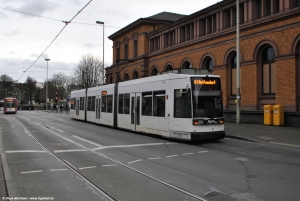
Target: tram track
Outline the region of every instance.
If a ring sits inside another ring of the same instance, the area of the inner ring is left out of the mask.
[[[96,184],[86,177],[83,174],[76,170],[76,168],[75,168],[62,159],[56,154],[44,145],[28,130],[26,126],[24,126],[21,122],[14,118],[24,129],[27,133],[29,135],[44,149],[51,155],[60,162],[64,165],[75,174],[86,182],[91,186],[97,191],[103,195],[110,201],[115,201],[118,199],[116,199],[111,195]],[[43,126],[42,126],[43,127],[49,131],[53,132],[48,128]]]
[[[68,138],[63,136],[60,134],[55,132],[50,128],[46,125],[42,125],[42,122],[38,122],[26,117],[22,116],[21,117],[32,122],[37,125],[38,125],[57,136],[84,149],[89,152],[97,155],[98,156],[106,159],[121,166],[147,178],[159,183],[172,189],[176,191],[184,194],[193,198],[197,200],[203,201],[207,201],[207,200],[181,188],[147,174],[128,165],[121,162],[113,159],[95,151],[84,146]],[[29,130],[26,126],[21,123],[21,122],[14,118],[26,131],[34,140],[50,154],[54,157],[74,173],[89,184],[96,190],[100,193],[104,195],[108,200],[112,200],[113,201],[118,200],[85,176],[74,167],[69,164],[64,160],[59,157],[56,153],[48,148],[35,137]]]

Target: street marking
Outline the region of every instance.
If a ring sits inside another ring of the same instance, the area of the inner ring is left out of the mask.
[[[46,129],[48,126],[48,128],[55,129],[55,128],[49,125],[45,125]]]
[[[84,152],[88,150],[84,149],[70,149],[68,150],[54,150],[55,153],[71,152],[79,152],[83,151]]]
[[[12,127],[14,127],[14,126],[11,121],[10,119],[6,118],[4,119],[7,119]]]
[[[32,137],[32,135],[26,130],[23,131],[30,137]]]
[[[50,143],[50,145],[59,146],[68,146],[68,143]]]
[[[47,151],[39,150],[17,150],[13,151],[5,151],[5,153],[47,153]]]
[[[21,172],[21,174],[27,174],[32,173],[43,172],[43,170],[35,170],[37,171],[33,171]]]
[[[154,160],[161,159],[161,157],[158,157],[154,158],[146,158],[149,160]]]
[[[185,154],[181,154],[184,155],[191,155],[195,153],[183,153]]]
[[[81,170],[84,169],[96,168],[96,166],[89,166],[91,167],[87,167],[77,168]]]
[[[274,142],[270,142],[270,144],[279,145],[288,146],[293,147],[300,148],[300,146],[299,145],[289,144],[282,143]]]
[[[176,144],[178,143],[150,143],[146,144],[138,144],[128,145],[124,145],[108,146],[102,146],[100,145],[101,147],[90,149],[94,151],[103,149],[112,148],[129,148],[134,147],[149,146],[165,145],[169,145]]]
[[[179,155],[169,155],[171,156],[166,156],[167,158],[176,157]]]
[[[53,134],[77,145],[99,156],[109,160],[121,166],[133,171],[154,181],[164,185],[173,189],[180,192],[197,199],[200,200],[205,200],[200,197],[185,190],[179,187],[177,187],[169,183],[150,175],[136,169],[130,166],[118,161],[106,156],[105,156],[102,154],[92,150],[92,149],[87,148],[80,144],[75,142],[74,141],[62,136],[61,135],[50,130],[42,126],[44,128],[48,130],[53,133]],[[96,186],[82,175],[79,173],[75,171],[72,171],[76,174],[82,179],[85,181],[97,190],[102,193],[104,192]],[[66,162],[65,162],[62,160],[57,156],[51,152],[48,152],[68,167],[72,167]],[[39,144],[42,146],[43,146],[35,137],[34,138],[37,142]],[[107,195],[106,192],[105,195]]]
[[[65,132],[59,129],[55,129],[58,130],[60,132]]]
[[[65,171],[69,169],[67,169],[50,169],[50,171]]]
[[[117,164],[112,164],[108,165],[101,165],[104,167],[117,166],[119,165]]]
[[[133,161],[126,163],[129,164],[135,163],[143,160],[140,159],[138,160]]]
[[[236,160],[244,162],[248,162],[250,160],[246,158],[237,157]]]
[[[73,135],[73,137],[74,137],[81,140],[85,142],[87,142],[94,145],[99,147],[100,148],[103,146],[99,144],[93,142],[80,137]]]
[[[201,152],[197,152],[200,153],[205,153],[209,151],[199,151]]]

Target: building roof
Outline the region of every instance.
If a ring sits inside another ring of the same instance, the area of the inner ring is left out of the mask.
[[[112,40],[116,37],[129,30],[142,23],[150,23],[157,24],[158,22],[161,23],[169,24],[173,22],[183,18],[187,16],[188,15],[179,14],[168,12],[162,12],[155,15],[149,17],[143,18],[141,18],[137,20],[123,28],[108,37],[108,38]]]
[[[188,15],[177,14],[177,13],[166,12],[162,12],[160,13],[159,13],[155,15],[145,18],[146,19],[154,19],[158,20],[171,21],[173,22],[178,20]]]

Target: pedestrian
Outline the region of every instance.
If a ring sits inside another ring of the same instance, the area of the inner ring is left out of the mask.
[[[55,112],[56,108],[56,104],[53,104],[53,114]]]
[[[68,112],[68,102],[66,105],[66,115]]]
[[[56,113],[58,113],[58,104],[56,104]]]
[[[63,105],[61,103],[60,108],[60,113],[62,113]]]

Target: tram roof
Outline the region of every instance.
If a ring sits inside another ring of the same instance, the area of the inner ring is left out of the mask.
[[[153,76],[142,78],[131,80],[120,82],[119,81],[119,86],[125,86],[139,84],[152,82],[168,80],[177,79],[184,79],[188,77],[221,77],[218,75],[208,74],[208,70],[192,69],[173,69],[175,70],[171,70],[164,72],[163,72],[155,76]],[[111,83],[113,84],[109,84],[93,87],[87,89],[90,91],[96,91],[94,90],[113,88],[115,85],[115,83]],[[86,89],[82,89],[78,90],[72,91],[72,93],[84,93]]]
[[[119,83],[119,86],[123,86],[135,84],[140,84],[150,82],[162,81],[166,80],[179,79],[183,79],[187,77],[207,77],[205,76],[212,77],[219,77],[221,76],[217,75],[208,74],[208,70],[202,71],[199,69],[191,69],[192,70],[198,70],[193,72],[196,72],[194,73],[190,73],[192,72],[191,70],[189,74],[188,71],[185,71],[185,73],[182,73],[182,71],[171,70],[171,71],[164,72],[155,76],[153,76],[137,79],[127,81]],[[185,70],[189,70],[189,69],[185,69]]]
[[[6,97],[3,99],[17,99],[14,97]]]

